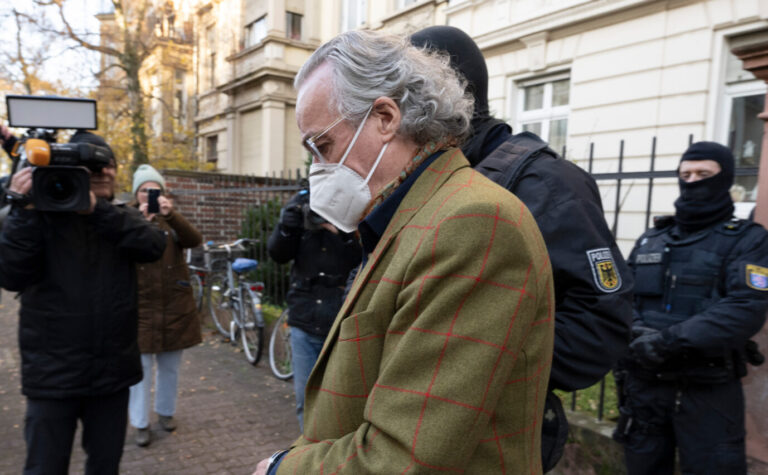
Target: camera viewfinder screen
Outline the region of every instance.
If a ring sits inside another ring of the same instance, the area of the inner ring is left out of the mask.
[[[29,96],[20,96],[8,95],[6,98],[9,126],[14,127],[57,129],[97,129],[96,101],[89,99]]]

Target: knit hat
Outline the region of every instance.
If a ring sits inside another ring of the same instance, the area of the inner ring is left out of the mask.
[[[164,192],[166,187],[165,181],[161,174],[150,165],[144,163],[137,168],[133,176],[133,181],[132,194],[135,196],[140,186],[147,182],[154,182],[158,183]]]

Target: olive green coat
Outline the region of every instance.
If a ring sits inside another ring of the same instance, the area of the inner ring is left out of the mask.
[[[173,211],[166,217],[157,214],[152,221],[166,233],[166,249],[161,259],[154,262],[137,265],[139,321],[138,341],[141,353],[155,353],[179,350],[193,346],[201,342],[201,323],[189,282],[189,271],[185,260],[184,249],[198,246],[202,239],[201,234],[184,218],[177,211]]]
[[[541,472],[540,427],[553,347],[553,292],[551,271],[545,245],[530,213],[516,197],[472,170],[459,150],[450,150],[438,158],[418,177],[400,205],[377,246],[358,275],[330,333],[307,384],[303,435],[281,461],[278,474],[301,473],[402,474],[449,472],[477,474]]]

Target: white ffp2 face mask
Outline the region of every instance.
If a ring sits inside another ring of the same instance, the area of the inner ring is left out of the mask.
[[[365,179],[354,171],[343,164],[363,128],[371,109],[369,109],[342,157],[338,163],[311,163],[309,175],[310,195],[310,208],[340,230],[349,233],[356,229],[366,208],[372,199],[368,183],[376,169],[389,143],[384,144],[372,168]]]

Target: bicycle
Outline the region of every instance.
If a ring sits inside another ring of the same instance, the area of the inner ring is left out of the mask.
[[[260,282],[248,282],[243,279],[243,274],[256,269],[258,265],[257,260],[238,257],[233,257],[233,248],[242,249],[242,244],[257,242],[250,239],[239,239],[232,243],[215,246],[226,251],[226,269],[224,273],[214,273],[209,276],[209,306],[214,323],[221,334],[229,339],[234,345],[239,335],[246,358],[252,365],[256,365],[261,357],[264,341],[264,320],[261,307],[261,292],[264,288],[264,284]]]
[[[282,380],[290,379],[293,375],[292,362],[292,353],[290,341],[290,327],[288,324],[288,310],[286,309],[281,314],[275,324],[270,338],[269,347],[269,359],[271,370],[276,377]]]
[[[190,273],[189,280],[193,293],[193,297],[198,311],[202,311],[206,289],[206,278],[210,272],[209,267],[202,267],[191,264],[192,260],[192,249],[187,249],[186,261]]]

